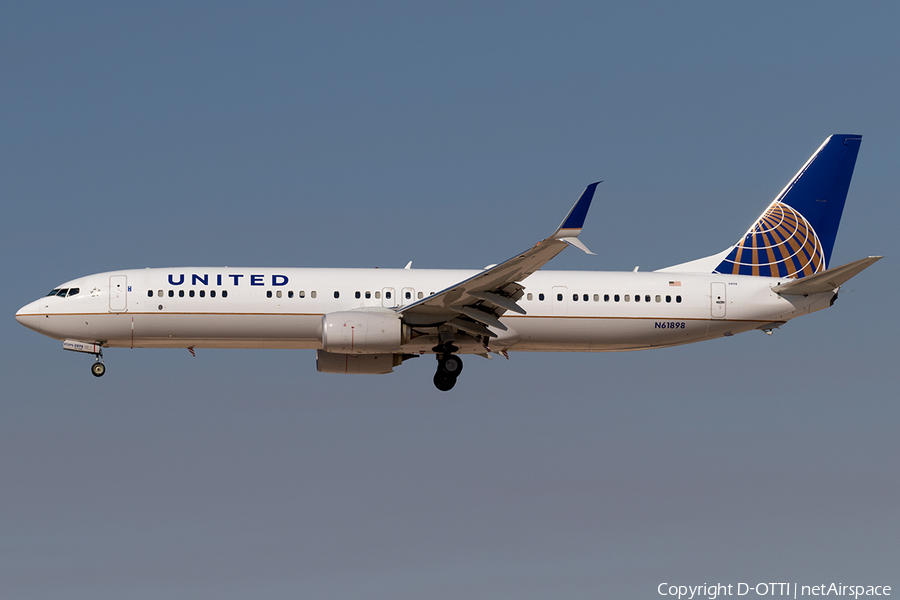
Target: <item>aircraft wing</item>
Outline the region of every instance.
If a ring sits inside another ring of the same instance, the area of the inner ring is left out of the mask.
[[[571,245],[593,255],[577,238],[580,233],[597,186],[600,182],[589,184],[555,232],[526,251],[422,300],[398,309],[405,322],[412,326],[435,326],[449,324],[469,333],[491,337],[497,336],[486,327],[491,326],[503,330],[507,329],[497,318],[508,310],[522,314],[526,312],[515,302],[524,294],[520,282],[539,269],[567,247]]]
[[[783,284],[772,287],[773,291],[781,295],[806,295],[832,291],[838,288],[850,279],[882,258],[881,256],[872,256],[836,267]]]

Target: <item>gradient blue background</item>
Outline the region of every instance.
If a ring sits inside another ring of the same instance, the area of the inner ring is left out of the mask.
[[[900,512],[897,269],[900,9],[889,3],[364,3],[3,3],[0,7],[0,176],[2,275],[0,337],[0,597],[17,599],[302,598],[444,599],[658,598],[657,584],[789,582],[900,585]],[[316,373],[312,351],[109,350],[105,378],[90,376],[90,359],[16,324],[14,311],[68,279],[111,269],[197,265],[419,267],[478,268],[504,259],[552,232],[587,183],[603,178],[581,238],[598,256],[568,250],[552,262],[553,269],[650,270],[712,254],[734,243],[831,132],[865,136],[831,264],[883,253],[886,258],[846,285],[835,307],[791,323],[770,337],[757,333],[676,349],[620,354],[512,354],[510,361],[472,358],[452,394],[433,390],[431,358],[417,359],[388,376],[346,377]]]

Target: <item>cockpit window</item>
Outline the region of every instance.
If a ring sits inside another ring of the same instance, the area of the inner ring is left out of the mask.
[[[51,292],[47,294],[47,297],[54,296],[65,297],[70,296],[68,297],[74,296],[80,293],[80,288],[54,288]]]

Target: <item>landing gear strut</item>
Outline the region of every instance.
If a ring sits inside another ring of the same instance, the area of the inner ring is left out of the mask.
[[[433,380],[437,389],[441,391],[449,391],[455,386],[457,379],[463,368],[463,363],[460,357],[452,354],[445,350],[443,353],[438,355],[438,367]]]
[[[100,352],[95,353],[95,362],[91,366],[91,370],[92,374],[96,377],[101,377],[105,374],[106,368],[103,359],[102,350],[98,351]]]

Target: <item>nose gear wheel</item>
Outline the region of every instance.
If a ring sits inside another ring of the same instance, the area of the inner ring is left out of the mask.
[[[104,363],[98,361],[91,366],[91,370],[92,374],[96,377],[100,377],[104,375],[106,370]]]

